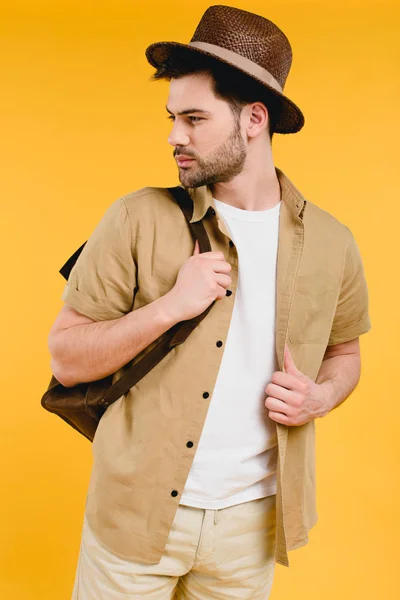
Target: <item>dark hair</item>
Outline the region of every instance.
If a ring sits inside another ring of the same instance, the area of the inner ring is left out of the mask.
[[[213,85],[215,95],[228,102],[236,119],[238,119],[243,107],[247,104],[259,101],[266,106],[269,118],[269,133],[271,140],[274,132],[275,125],[280,116],[281,104],[278,98],[261,84],[246,74],[237,69],[210,56],[180,48],[174,48],[167,59],[157,68],[151,79],[164,79],[179,78],[185,75],[203,72],[210,74]]]

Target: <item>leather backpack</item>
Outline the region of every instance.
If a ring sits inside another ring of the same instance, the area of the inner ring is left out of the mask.
[[[121,377],[112,384],[113,373],[99,380],[80,383],[72,387],[65,387],[52,375],[49,385],[41,400],[41,405],[48,411],[57,415],[92,442],[99,422],[108,407],[122,396],[154,367],[176,346],[184,342],[190,334],[211,309],[215,300],[205,311],[196,317],[176,324],[156,340],[155,346],[134,364],[130,361],[125,365],[126,369]],[[166,188],[182,210],[188,224],[194,240],[198,239],[200,252],[207,252],[211,250],[211,245],[202,221],[190,223],[193,212],[193,202],[189,194],[183,187]],[[62,276],[67,280],[74,264],[85,246],[86,242],[76,250],[59,271]]]

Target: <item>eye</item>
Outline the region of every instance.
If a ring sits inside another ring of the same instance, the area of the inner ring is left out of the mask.
[[[198,121],[205,120],[203,118],[194,116],[188,116],[187,118],[192,122],[200,122]],[[175,117],[174,115],[171,115],[167,116],[167,119],[173,122],[174,120],[175,122]]]

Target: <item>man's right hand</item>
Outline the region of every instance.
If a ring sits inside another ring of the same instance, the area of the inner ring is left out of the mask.
[[[215,300],[220,299],[226,296],[226,289],[232,284],[232,279],[228,274],[231,270],[231,265],[226,261],[222,252],[214,251],[200,253],[198,241],[196,240],[193,254],[180,268],[175,285],[164,297],[169,306],[169,310],[174,312],[179,320],[187,320],[199,315]]]

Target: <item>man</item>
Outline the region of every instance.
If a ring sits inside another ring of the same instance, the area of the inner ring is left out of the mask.
[[[179,208],[165,189],[150,187],[128,194],[111,205],[89,239],[70,276],[62,297],[66,302],[49,335],[53,374],[67,387],[115,373],[118,378],[129,361],[139,359],[172,325],[200,314],[216,300],[210,312],[183,344],[177,346],[149,373],[104,413],[93,441],[94,461],[73,598],[83,600],[128,598],[168,599],[268,599],[276,562],[289,566],[287,551],[308,543],[308,530],[316,523],[314,419],[323,417],[347,398],[360,378],[359,336],[370,329],[367,288],[358,247],[349,228],[305,198],[272,162],[271,135],[299,131],[305,121],[299,108],[282,93],[291,63],[291,48],[285,35],[271,21],[236,8],[214,5],[204,13],[190,44],[153,43],[145,53],[156,70],[155,77],[170,80],[167,109],[172,126],[169,138],[178,165],[180,182],[191,194],[194,205],[192,223],[203,219],[213,250],[200,254]]]

